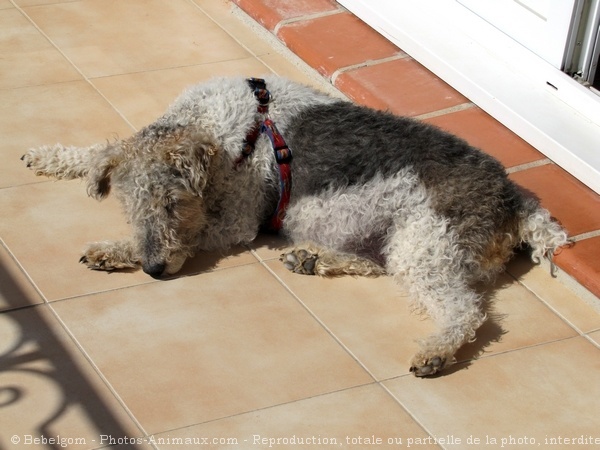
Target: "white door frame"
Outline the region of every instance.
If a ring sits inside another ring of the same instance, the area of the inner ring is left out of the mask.
[[[583,6],[583,0],[456,0],[491,24],[505,33],[560,70],[563,66],[568,44],[570,40],[572,27],[576,20],[576,11],[580,13]]]
[[[560,71],[495,28],[454,0],[338,0],[341,4],[468,98],[596,192],[600,194],[600,98]]]

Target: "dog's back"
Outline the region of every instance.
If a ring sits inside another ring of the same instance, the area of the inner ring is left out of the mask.
[[[292,201],[308,196],[317,196],[329,191],[340,191],[365,184],[378,177],[383,180],[392,178],[402,171],[415,176],[419,185],[425,189],[432,209],[446,220],[457,237],[457,244],[463,248],[465,269],[476,280],[496,273],[511,255],[515,247],[524,242],[532,247],[534,260],[552,252],[566,241],[566,235],[559,226],[551,221],[547,212],[539,207],[538,201],[527,195],[515,184],[509,180],[503,167],[496,159],[471,146],[463,140],[428,124],[345,102],[338,102],[328,105],[317,105],[306,109],[292,120],[286,136],[294,152],[294,185]]]

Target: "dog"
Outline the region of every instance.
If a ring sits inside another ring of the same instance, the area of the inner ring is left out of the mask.
[[[126,139],[81,148],[53,145],[29,150],[21,159],[37,174],[63,179],[85,179],[89,196],[101,200],[114,189],[134,230],[133,238],[117,242],[90,243],[80,260],[91,269],[110,270],[141,267],[149,275],[159,278],[179,272],[185,260],[198,252],[222,249],[254,240],[261,229],[280,230],[295,246],[281,256],[284,265],[293,272],[319,276],[358,275],[369,276],[390,275],[407,287],[416,309],[428,313],[439,330],[421,341],[419,350],[410,362],[410,370],[419,377],[434,375],[454,362],[455,352],[465,343],[474,340],[476,331],[486,319],[482,297],[472,288],[475,282],[492,280],[519,246],[529,246],[533,262],[539,263],[544,256],[551,260],[555,251],[567,242],[567,233],[535,199],[509,180],[501,163],[457,137],[426,123],[353,104],[279,77],[269,76],[264,79],[222,78],[195,85],[183,92],[159,119]]]

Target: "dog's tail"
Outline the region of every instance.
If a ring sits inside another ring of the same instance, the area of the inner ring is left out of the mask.
[[[523,218],[521,222],[520,233],[521,242],[527,244],[531,249],[531,258],[534,263],[539,264],[545,256],[550,262],[552,275],[555,275],[556,266],[553,261],[553,257],[557,249],[569,242],[567,232],[563,229],[561,225],[551,218],[550,213],[545,209],[539,206],[537,201],[532,200],[526,209],[529,211]]]

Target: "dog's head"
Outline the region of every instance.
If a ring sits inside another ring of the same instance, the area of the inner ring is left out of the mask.
[[[178,273],[186,258],[194,253],[194,245],[206,219],[203,196],[210,174],[210,169],[218,148],[209,137],[200,133],[190,133],[185,127],[163,128],[156,127],[144,129],[131,138],[108,146],[105,151],[97,155],[96,160],[88,174],[87,187],[89,195],[99,200],[107,196],[113,187],[123,206],[134,231],[135,247],[144,271],[154,277]]]

